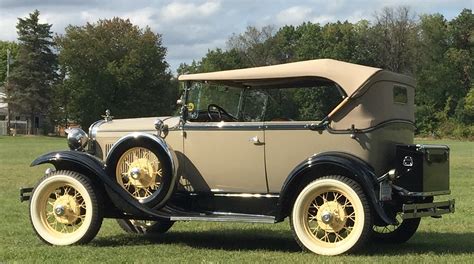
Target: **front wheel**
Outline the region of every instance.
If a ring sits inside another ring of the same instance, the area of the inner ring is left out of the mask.
[[[321,255],[337,255],[361,247],[366,241],[370,233],[372,222],[370,207],[364,193],[359,184],[348,178],[341,176],[328,176],[314,180],[301,190],[296,198],[290,218],[290,223],[296,240],[302,248]]]
[[[31,222],[36,233],[44,242],[54,245],[60,245],[83,244],[88,242],[94,238],[98,232],[101,226],[103,218],[100,208],[101,203],[99,193],[97,192],[89,179],[83,175],[72,171],[57,171],[43,177],[35,187],[32,192],[29,209]]]
[[[416,232],[420,224],[421,218],[407,219],[403,220],[399,212],[396,217],[397,224],[393,225],[381,226],[373,226],[373,230],[372,239],[377,242],[380,242],[390,244],[398,244],[403,243],[409,240]]]
[[[117,222],[121,229],[128,233],[137,234],[149,235],[160,234],[164,233],[172,227],[174,223],[173,221],[150,221],[144,220],[122,219],[117,219]]]

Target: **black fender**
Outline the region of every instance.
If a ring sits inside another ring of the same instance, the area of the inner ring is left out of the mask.
[[[107,155],[105,163],[106,165],[106,171],[108,175],[115,175],[115,166],[122,153],[132,147],[141,146],[146,147],[153,151],[155,151],[165,158],[164,163],[170,175],[162,178],[161,186],[164,187],[160,191],[156,200],[146,204],[154,209],[158,209],[164,206],[173,193],[175,189],[178,176],[178,161],[175,153],[172,149],[162,138],[152,134],[139,132],[135,132],[124,136],[117,141],[112,147]]]
[[[92,179],[95,183],[99,182],[101,183],[115,194],[111,200],[118,208],[122,208],[124,204],[135,209],[140,213],[149,216],[162,220],[169,220],[169,216],[156,211],[151,210],[137,201],[137,200],[115,182],[112,177],[107,175],[104,163],[96,157],[84,152],[76,151],[58,151],[45,154],[39,157],[32,162],[30,166],[35,166],[43,164],[52,164],[58,170],[72,170],[77,171]]]
[[[349,177],[360,184],[368,198],[373,208],[382,221],[388,224],[395,224],[394,220],[387,215],[380,201],[376,192],[379,188],[376,176],[372,167],[364,161],[353,155],[341,152],[325,152],[310,157],[302,162],[292,170],[286,179],[281,189],[278,204],[278,211],[277,219],[282,221],[285,216],[285,211],[289,208],[291,200],[294,196],[294,191],[298,188],[308,172],[312,174],[311,180],[315,179],[314,176],[319,177],[330,175],[332,173],[342,173],[344,176]]]

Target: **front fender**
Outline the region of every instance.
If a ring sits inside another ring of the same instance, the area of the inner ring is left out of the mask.
[[[351,178],[360,184],[368,198],[373,208],[381,219],[388,224],[395,224],[393,219],[388,216],[379,201],[376,194],[376,189],[378,188],[377,179],[372,167],[362,160],[350,154],[339,152],[327,152],[314,155],[300,163],[289,175],[285,181],[280,192],[279,205],[281,211],[280,218],[284,217],[285,206],[291,198],[292,190],[298,187],[303,177],[309,173],[313,176],[321,177],[329,175],[335,171],[339,172],[343,171],[347,174],[343,176]]]
[[[105,164],[109,164],[112,155],[116,150],[118,148],[123,144],[128,141],[139,140],[145,140],[149,142],[149,144],[155,144],[161,148],[165,152],[169,159],[171,165],[173,176],[175,178],[178,173],[179,164],[175,153],[171,147],[162,138],[152,134],[140,132],[135,132],[124,136],[117,141],[112,147],[107,155]]]
[[[84,174],[84,173],[94,181],[98,181],[110,189],[114,194],[115,199],[111,199],[114,204],[121,209],[120,202],[128,205],[146,215],[152,216],[164,220],[169,220],[169,216],[161,214],[158,212],[151,210],[140,203],[114,181],[114,178],[107,175],[104,163],[96,157],[84,152],[74,151],[58,151],[45,154],[39,157],[32,162],[30,166],[35,166],[43,164],[52,164],[58,170],[73,170]],[[115,200],[120,198],[120,201]]]

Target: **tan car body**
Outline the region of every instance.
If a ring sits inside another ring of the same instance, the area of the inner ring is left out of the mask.
[[[284,182],[294,168],[310,156],[320,153],[331,151],[345,152],[360,158],[375,168],[376,174],[380,175],[388,171],[395,154],[395,144],[413,144],[414,126],[414,80],[406,76],[379,69],[331,60],[315,60],[274,66],[210,73],[179,76],[181,81],[194,81],[225,82],[230,85],[239,86],[259,80],[265,79],[269,80],[311,76],[329,79],[339,84],[348,96],[331,113],[330,129],[319,132],[304,128],[320,121],[222,122],[187,122],[182,126],[179,117],[160,117],[171,129],[165,139],[177,154],[181,168],[182,177],[191,183],[191,191],[210,192],[279,193]],[[96,140],[101,148],[105,158],[113,143],[126,134],[136,131],[156,133],[153,124],[157,117],[146,118],[114,120],[95,127]],[[404,104],[393,102],[393,86],[405,86],[408,93],[408,102]],[[352,125],[356,131],[351,133]],[[351,134],[355,134],[355,138],[351,138]],[[251,142],[255,138],[259,142]]]

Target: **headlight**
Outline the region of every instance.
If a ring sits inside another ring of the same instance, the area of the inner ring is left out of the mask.
[[[87,145],[89,140],[88,136],[86,132],[79,128],[70,128],[72,129],[67,129],[65,132],[68,134],[67,139],[69,148],[72,150],[76,150],[83,151]]]

